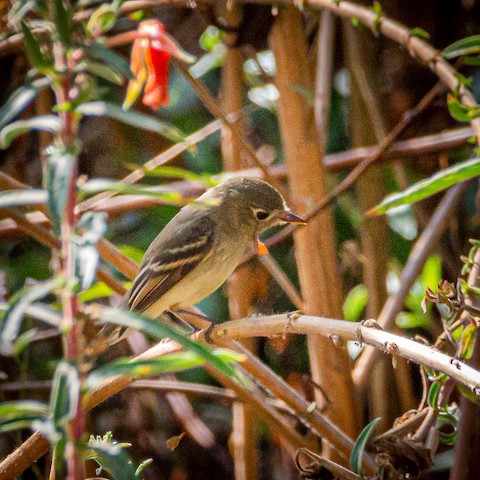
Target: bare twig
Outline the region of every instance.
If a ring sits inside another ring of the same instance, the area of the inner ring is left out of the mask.
[[[344,340],[351,340],[372,346],[380,352],[395,354],[414,362],[444,373],[450,377],[463,384],[476,394],[480,394],[480,372],[460,361],[452,363],[451,357],[433,348],[377,328],[364,326],[362,324],[328,318],[303,315],[297,315],[293,318],[286,314],[268,316],[261,316],[227,322],[214,327],[211,334],[212,339],[237,339],[261,336],[269,337],[283,335],[285,328],[290,333],[322,335],[331,338],[335,336]]]

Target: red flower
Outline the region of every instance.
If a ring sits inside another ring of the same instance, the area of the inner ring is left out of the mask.
[[[185,61],[191,62],[193,57],[181,50],[175,42],[165,31],[163,24],[157,20],[148,20],[140,23],[137,32],[137,37],[133,44],[131,59],[131,70],[136,79],[130,80],[123,108],[129,108],[138,97],[143,88],[144,92],[142,102],[154,109],[169,105],[168,85],[169,60],[171,55]]]

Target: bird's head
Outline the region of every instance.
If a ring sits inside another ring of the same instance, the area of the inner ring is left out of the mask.
[[[202,198],[206,196],[218,200],[223,206],[221,211],[231,216],[232,223],[239,223],[247,226],[256,235],[276,225],[284,223],[306,223],[303,219],[291,212],[281,194],[273,187],[263,180],[250,178],[235,178],[224,182],[209,190]]]

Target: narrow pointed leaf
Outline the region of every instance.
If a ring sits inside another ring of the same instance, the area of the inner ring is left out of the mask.
[[[142,377],[181,371],[204,365],[206,360],[192,351],[185,351],[162,356],[161,358],[145,360],[133,360],[130,358],[125,358],[119,359],[95,370],[88,376],[87,383],[87,387],[91,389],[96,388],[109,378],[119,375],[130,376],[138,379]],[[212,351],[214,356],[228,363],[243,361],[243,356],[233,351],[219,348]]]
[[[72,154],[57,148],[48,156],[46,168],[45,180],[48,193],[48,208],[52,222],[53,229],[57,236],[59,235],[62,222],[64,219],[66,205],[73,176],[74,169],[76,164],[76,157]]]
[[[35,97],[39,89],[40,89],[46,86],[51,82],[48,78],[41,78],[30,83],[23,85],[14,92],[3,105],[0,109],[0,128],[2,128],[12,120],[28,106]]]
[[[193,200],[185,197],[179,193],[156,189],[150,186],[129,184],[112,180],[98,178],[87,181],[79,187],[81,191],[86,194],[94,194],[106,191],[112,191],[125,194],[144,195],[152,196],[166,203],[179,206],[183,206]]]
[[[0,207],[22,206],[33,205],[45,204],[48,199],[48,194],[46,190],[36,189],[19,189],[17,190],[8,190],[0,192]]]
[[[211,350],[198,343],[193,341],[182,332],[158,321],[136,313],[110,308],[105,308],[99,311],[98,317],[100,321],[114,324],[138,330],[159,340],[163,338],[169,338],[190,351],[195,353],[203,358],[209,363],[223,373],[230,377],[237,377],[234,367],[230,364],[222,360],[214,355]]]
[[[52,67],[52,63],[50,59],[43,54],[40,48],[40,46],[37,40],[34,36],[29,28],[26,23],[22,22],[22,30],[24,38],[24,46],[26,55],[28,60],[32,66],[36,67],[39,71],[43,72],[48,69]]]
[[[460,40],[452,44],[445,48],[442,52],[442,56],[447,59],[452,59],[464,55],[476,54],[480,53],[480,35],[477,34]]]
[[[68,46],[71,44],[72,22],[72,13],[71,9],[67,7],[63,0],[54,0],[51,2],[53,6],[53,20],[55,24],[58,35],[63,45]]]
[[[411,204],[421,200],[463,181],[480,175],[480,158],[474,158],[445,169],[433,175],[427,179],[416,183],[402,192],[386,197],[383,202],[378,205],[368,212],[368,215],[378,215],[383,214],[392,208],[400,205]]]
[[[344,319],[350,321],[355,322],[359,320],[367,303],[368,299],[368,292],[367,287],[363,284],[359,284],[352,289],[348,294],[346,299],[343,305],[343,311]]]
[[[99,42],[95,42],[87,46],[86,49],[87,53],[92,57],[102,61],[106,64],[118,71],[123,76],[128,79],[134,79],[135,77],[131,71],[130,66],[127,60],[117,53]]]
[[[358,437],[352,450],[350,457],[350,467],[353,472],[363,477],[362,465],[363,457],[367,444],[374,431],[375,428],[381,418],[379,417],[370,422],[362,431]]]
[[[20,401],[13,401],[0,403],[0,432],[10,431],[25,428],[30,428],[33,421],[37,420],[45,416],[48,412],[47,406],[40,402],[25,400]]]
[[[83,104],[76,110],[81,114],[95,116],[104,116],[109,117],[126,124],[141,129],[158,133],[164,136],[174,142],[181,142],[185,140],[185,135],[177,128],[157,118],[134,111],[126,111],[119,106],[112,103],[100,101],[96,101]]]
[[[39,116],[26,120],[20,120],[12,123],[4,127],[0,132],[0,148],[5,148],[9,146],[14,138],[30,130],[40,130],[47,131],[54,133],[58,131],[60,127],[60,121],[58,117],[54,115],[42,115],[44,116]]]
[[[83,233],[75,238],[75,267],[76,275],[80,280],[81,290],[86,290],[91,286],[94,280],[99,258],[99,254],[96,246],[98,241],[106,231],[106,214],[102,212],[88,212],[82,216],[77,227]]]
[[[50,412],[53,423],[58,431],[62,430],[68,421],[74,418],[80,397],[80,381],[77,369],[71,364],[62,361],[56,368],[52,387],[52,391],[50,399]]]
[[[49,325],[54,326],[59,326],[62,320],[63,316],[59,311],[55,310],[49,306],[39,303],[35,303],[26,308],[25,315],[36,319],[44,322]],[[0,302],[0,312],[6,312],[10,307],[8,303]],[[0,316],[4,314],[0,313]]]
[[[28,288],[22,289],[14,295],[9,303],[9,308],[5,311],[0,319],[0,353],[4,355],[10,355],[15,352],[15,347],[14,343],[18,335],[25,314],[30,305],[44,297],[56,288],[60,286],[63,280],[59,278],[45,282],[40,283]]]

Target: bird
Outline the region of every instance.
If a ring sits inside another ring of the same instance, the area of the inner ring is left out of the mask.
[[[145,315],[151,318],[160,318],[164,312],[190,307],[208,296],[221,286],[253,247],[268,252],[258,238],[261,233],[279,224],[291,223],[306,224],[304,220],[290,210],[280,192],[268,183],[260,179],[241,177],[227,180],[209,189],[195,200],[182,208],[161,231],[145,252],[137,275],[122,300],[120,308]],[[109,340],[109,344],[116,343],[130,333],[117,331]]]

